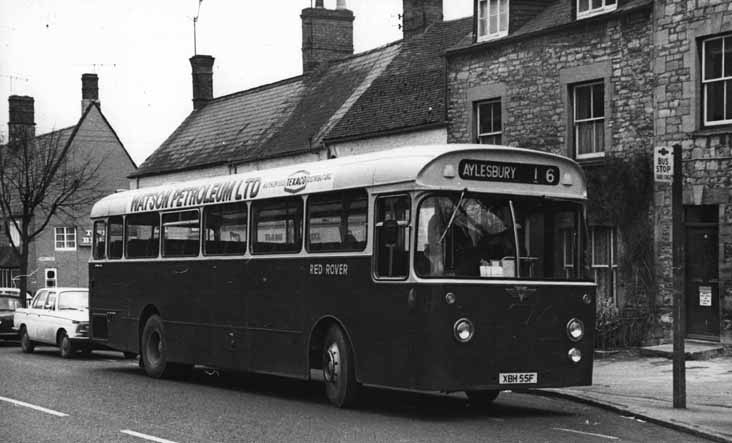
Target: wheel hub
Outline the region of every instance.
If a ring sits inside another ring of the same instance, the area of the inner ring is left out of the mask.
[[[332,343],[326,351],[327,359],[324,370],[324,374],[326,381],[333,383],[337,382],[340,371],[340,353],[338,347],[336,343]]]

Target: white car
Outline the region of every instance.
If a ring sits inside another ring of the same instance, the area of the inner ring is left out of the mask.
[[[36,344],[46,344],[58,346],[62,357],[67,358],[71,357],[75,351],[80,350],[88,353],[91,349],[89,333],[88,288],[66,288],[56,287],[39,289],[33,298],[29,307],[16,309],[14,316],[14,327],[19,333],[23,352],[29,353],[33,351]]]

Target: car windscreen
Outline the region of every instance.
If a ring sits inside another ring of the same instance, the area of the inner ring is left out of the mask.
[[[88,291],[64,291],[59,294],[58,305],[58,310],[70,309],[75,310],[88,309]]]
[[[20,302],[17,298],[0,296],[0,311],[6,311],[8,310],[13,311],[19,307],[20,307]]]

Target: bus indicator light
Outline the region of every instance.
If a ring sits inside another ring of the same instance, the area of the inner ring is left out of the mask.
[[[455,169],[453,165],[451,164],[446,164],[443,170],[443,176],[446,178],[454,178],[456,175]]]
[[[471,340],[474,334],[474,328],[472,322],[466,318],[462,318],[457,321],[454,326],[454,335],[456,339],[460,342],[465,343]]]
[[[573,318],[568,322],[567,327],[567,333],[570,339],[576,342],[582,339],[584,335],[584,326],[581,320],[577,319],[578,318]]]
[[[456,297],[454,293],[450,292],[448,292],[445,296],[445,302],[449,305],[454,304],[456,300]]]
[[[582,354],[580,350],[576,348],[571,348],[568,353],[568,356],[570,360],[574,363],[579,363],[582,358]]]

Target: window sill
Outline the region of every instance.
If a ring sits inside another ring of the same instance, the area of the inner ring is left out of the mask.
[[[479,36],[477,38],[476,43],[482,43],[491,41],[499,39],[508,36],[508,31],[503,31],[498,33]]]
[[[575,158],[575,160],[580,166],[585,167],[590,167],[601,166],[605,164],[605,155],[585,158]]]
[[[719,135],[727,135],[732,134],[732,124],[725,124],[727,125],[712,126],[708,126],[704,128],[698,130],[691,133],[691,136],[695,138],[698,137],[705,137]]]

